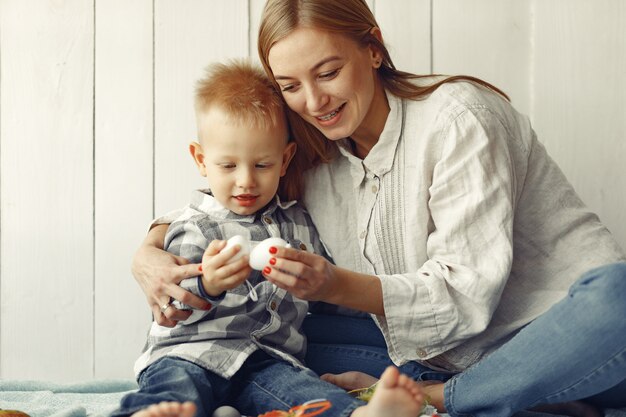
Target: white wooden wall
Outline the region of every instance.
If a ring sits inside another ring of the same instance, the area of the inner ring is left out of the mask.
[[[247,55],[256,58],[256,31],[264,0],[0,0],[0,378],[66,381],[131,376],[132,364],[140,349],[151,317],[143,296],[129,271],[131,257],[153,216],[185,204],[190,190],[204,185],[187,153],[187,144],[195,135],[192,107],[192,86],[208,62]],[[624,247],[626,242],[626,2],[620,0],[369,0],[398,67],[409,71],[476,75],[497,85],[509,93],[517,108],[530,116],[541,139],[586,201],[601,217]]]

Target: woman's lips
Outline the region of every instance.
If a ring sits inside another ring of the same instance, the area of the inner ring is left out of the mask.
[[[334,110],[327,114],[323,116],[316,116],[316,118],[320,123],[321,124],[327,126],[331,124],[333,124],[337,122],[339,118],[338,117],[345,106],[346,102]]]

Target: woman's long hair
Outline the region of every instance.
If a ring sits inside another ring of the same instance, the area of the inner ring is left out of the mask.
[[[491,89],[508,99],[508,96],[496,87],[475,77],[460,75],[439,78],[436,82],[421,86],[417,80],[433,77],[430,75],[418,75],[398,70],[393,63],[389,53],[383,42],[372,34],[372,29],[379,27],[365,0],[268,0],[263,11],[258,38],[258,51],[260,60],[265,70],[277,89],[280,89],[274,78],[268,59],[269,53],[273,45],[288,35],[298,27],[309,27],[343,35],[354,41],[363,47],[372,46],[382,53],[383,61],[377,72],[384,88],[396,96],[407,99],[417,100],[428,95],[445,83],[461,80],[471,81]],[[317,129],[302,119],[298,114],[287,108],[287,115],[290,125],[291,133],[298,144],[298,149],[287,174],[289,181],[285,181],[287,195],[299,196],[302,189],[302,173],[307,169],[330,161],[337,154],[337,143],[329,140]]]

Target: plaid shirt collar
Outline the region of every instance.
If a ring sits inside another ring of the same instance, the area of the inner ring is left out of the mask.
[[[217,200],[211,193],[210,189],[194,190],[191,197],[191,207],[218,219],[244,223],[253,223],[258,216],[271,216],[277,208],[286,209],[297,203],[297,201],[293,200],[283,203],[278,195],[267,205],[261,210],[253,214],[245,216],[234,213],[223,206]]]

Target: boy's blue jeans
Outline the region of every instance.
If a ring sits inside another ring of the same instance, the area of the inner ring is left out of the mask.
[[[333,406],[324,413],[324,417],[348,417],[356,407],[365,404],[349,395],[344,390],[321,380],[310,370],[297,368],[283,361],[271,357],[262,351],[257,351],[249,357],[240,370],[229,380],[221,377],[191,362],[179,358],[167,357],[158,360],[141,373],[139,380],[139,390],[127,395],[122,399],[120,407],[111,415],[115,417],[128,416],[151,405],[164,401],[174,401],[178,402],[193,401],[197,407],[196,416],[210,416],[217,407],[226,404],[232,405],[244,415],[255,416],[273,410],[287,410],[292,407],[316,399],[328,399]]]
[[[539,404],[553,403],[584,399],[601,407],[626,407],[626,263],[622,262],[598,268],[588,272],[571,287],[568,296],[527,326],[502,347],[462,373],[454,375],[433,371],[426,367],[413,362],[401,366],[400,370],[418,380],[436,379],[445,381],[445,399],[447,411],[451,416],[502,417]],[[306,361],[308,366],[319,374],[358,370],[377,377],[391,363],[381,333],[372,320],[333,316],[309,316],[305,322],[305,332],[310,340]]]

